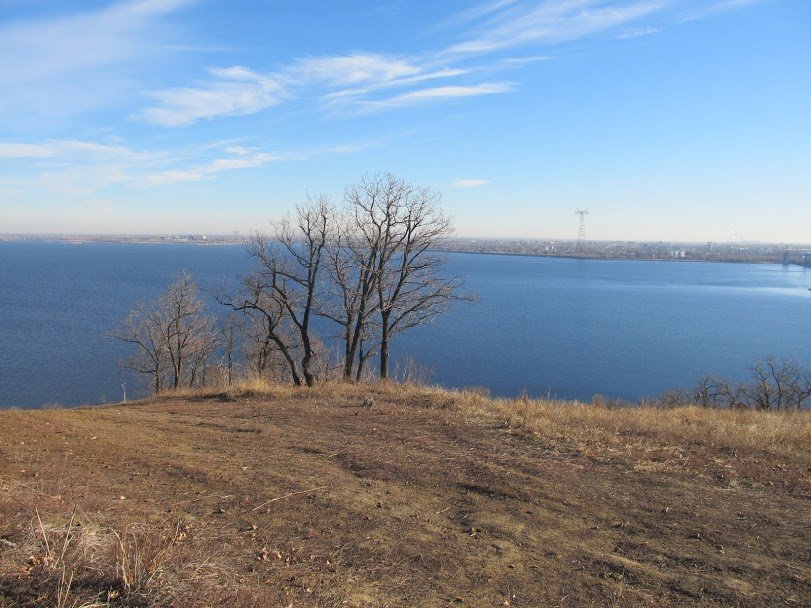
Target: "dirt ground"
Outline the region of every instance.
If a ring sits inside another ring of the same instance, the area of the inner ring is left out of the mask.
[[[811,460],[758,451],[740,452],[689,442],[675,454],[664,447],[643,460],[636,451],[540,437],[508,423],[497,413],[470,413],[454,402],[395,388],[376,390],[371,408],[362,403],[370,389],[361,387],[326,393],[312,392],[266,397],[179,397],[125,405],[67,410],[0,411],[0,608],[31,606],[405,606],[811,606]]]

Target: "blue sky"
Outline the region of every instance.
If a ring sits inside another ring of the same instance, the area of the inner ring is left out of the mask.
[[[465,0],[423,1],[185,0],[0,0],[0,232],[223,233],[261,229],[309,194],[329,194],[339,201],[345,187],[366,173],[389,171],[414,183],[439,190],[461,236],[576,237],[576,208],[588,208],[587,237],[597,239],[811,242],[811,3],[804,0]]]

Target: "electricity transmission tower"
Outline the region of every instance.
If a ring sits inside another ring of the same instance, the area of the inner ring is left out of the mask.
[[[576,251],[581,249],[585,243],[585,215],[590,213],[588,210],[581,210],[579,209],[574,212],[579,215],[579,225],[577,241],[576,246]]]

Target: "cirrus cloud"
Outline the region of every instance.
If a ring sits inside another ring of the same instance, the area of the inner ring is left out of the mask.
[[[454,182],[453,185],[456,188],[462,188],[466,189],[473,188],[477,188],[491,183],[491,180],[485,179],[461,179]]]

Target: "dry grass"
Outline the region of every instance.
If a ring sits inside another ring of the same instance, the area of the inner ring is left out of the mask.
[[[468,420],[500,418],[509,426],[531,432],[537,438],[546,441],[559,441],[592,448],[628,447],[630,441],[646,442],[655,445],[673,445],[686,446],[698,444],[721,450],[744,450],[772,452],[806,460],[811,454],[811,411],[765,412],[752,410],[700,408],[693,405],[665,408],[652,406],[615,408],[572,401],[533,399],[522,397],[511,399],[492,398],[484,391],[475,389],[458,391],[417,385],[383,384],[369,387],[369,393],[387,396],[393,395],[410,402],[424,404],[428,407],[452,409]],[[306,389],[321,397],[325,397],[357,392],[358,388],[351,385],[326,385],[315,389]],[[259,395],[273,395],[273,387],[257,388]]]
[[[628,437],[647,438],[650,442],[683,445],[698,443],[721,449],[742,450],[761,450],[807,456],[811,450],[811,411],[777,413],[735,409],[712,409],[689,406],[670,408],[645,407],[611,408],[571,402],[555,402],[519,399],[488,401],[474,405],[474,408],[501,413],[512,423],[527,429],[537,436],[546,440],[561,439],[590,444],[624,445]]]
[[[134,523],[115,522],[116,527],[101,525],[98,518],[79,511],[75,505],[66,521],[63,513],[41,513],[35,508],[35,517],[17,533],[18,543],[6,542],[5,550],[0,555],[0,606],[6,606],[9,597],[16,598],[10,606],[53,606],[57,608],[84,608],[114,606],[131,607],[161,605],[163,601],[200,592],[211,579],[206,576],[199,576],[201,568],[209,575],[215,568],[221,577],[234,579],[233,573],[217,565],[204,531],[194,530],[192,525],[177,518],[165,518],[159,521]],[[201,552],[206,554],[205,563],[200,562]]]
[[[394,398],[426,407],[453,410],[463,419],[470,421],[500,418],[509,426],[528,431],[539,439],[600,448],[629,447],[629,442],[683,446],[699,444],[722,450],[749,450],[779,453],[805,459],[811,454],[811,411],[764,412],[755,410],[702,408],[692,405],[665,408],[653,406],[631,407],[609,407],[572,401],[519,398],[513,399],[491,398],[485,389],[451,390],[440,387],[391,382],[359,384],[335,381],[302,388],[258,379],[242,379],[225,388],[185,389],[169,391],[148,399],[146,403],[173,400],[222,398],[231,401],[247,398],[270,400],[308,400],[362,398],[367,395],[388,399]]]
[[[0,412],[0,608],[56,607],[329,606],[655,606],[806,605],[811,593],[808,545],[811,456],[811,414],[729,410],[629,408],[619,409],[565,402],[490,399],[484,391],[456,391],[391,383],[364,385],[332,383],[305,389],[253,381],[223,389],[169,393],[142,402],[96,408]]]

